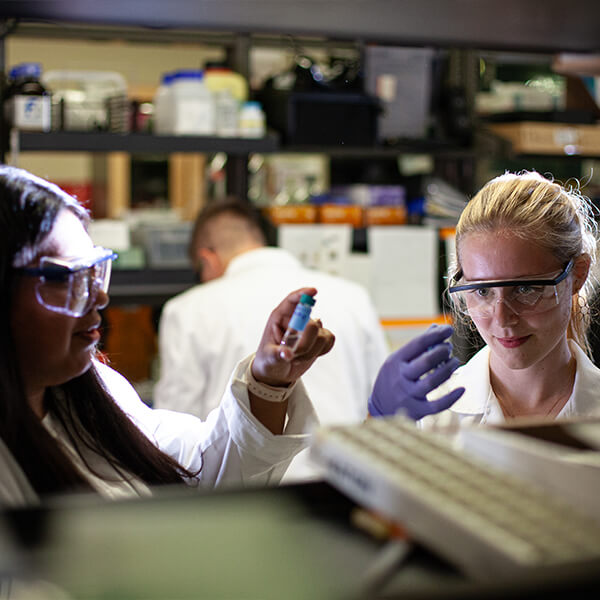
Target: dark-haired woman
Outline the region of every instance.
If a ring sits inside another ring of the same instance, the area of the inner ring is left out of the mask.
[[[292,292],[272,313],[256,354],[237,365],[219,408],[204,422],[188,415],[164,411],[154,411],[144,405],[128,382],[96,358],[101,319],[99,310],[106,306],[112,252],[94,246],[86,230],[88,216],[75,200],[55,186],[20,169],[2,166],[0,170],[0,279],[2,287],[0,341],[0,503],[19,504],[35,501],[40,497],[74,491],[95,491],[108,498],[150,494],[152,486],[185,482],[209,485],[277,482],[294,455],[308,444],[308,432],[316,420],[310,402],[297,378],[333,346],[333,334],[311,321],[294,357],[277,346],[301,293],[317,293],[311,288]]]

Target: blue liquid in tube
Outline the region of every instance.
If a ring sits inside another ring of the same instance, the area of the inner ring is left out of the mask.
[[[315,299],[311,295],[303,294],[293,313],[286,331],[280,344],[290,348],[291,352],[295,352],[301,338],[304,329],[310,318],[311,310],[315,303]]]

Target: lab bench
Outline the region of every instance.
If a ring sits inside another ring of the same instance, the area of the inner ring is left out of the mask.
[[[4,511],[1,524],[11,531],[16,542],[13,555],[4,553],[0,561],[0,573],[9,574],[11,568],[24,580],[39,578],[54,585],[72,598],[261,598],[313,599],[412,598],[522,598],[573,597],[584,598],[600,589],[600,573],[584,569],[553,577],[525,573],[508,581],[473,582],[423,547],[413,543],[407,553],[402,550],[403,540],[381,541],[354,526],[355,504],[326,483],[317,481],[274,488],[203,492],[188,490],[166,490],[153,498],[105,503],[97,499],[69,498],[28,509]]]

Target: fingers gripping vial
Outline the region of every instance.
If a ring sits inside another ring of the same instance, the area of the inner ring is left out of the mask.
[[[298,303],[291,318],[287,329],[281,341],[281,345],[286,345],[293,353],[296,350],[303,332],[310,318],[311,310],[315,303],[315,299],[311,296],[307,294],[303,294]]]

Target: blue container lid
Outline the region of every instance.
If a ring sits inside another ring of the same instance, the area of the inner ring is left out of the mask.
[[[167,72],[162,75],[161,79],[161,83],[165,85],[169,85],[172,81],[174,78],[174,73],[172,72]]]
[[[36,62],[28,62],[16,65],[10,69],[9,75],[11,79],[24,78],[26,77],[35,79],[39,79],[41,75],[41,64]]]
[[[204,76],[204,72],[201,70],[187,69],[179,70],[172,73],[172,80],[185,79],[202,80]]]

